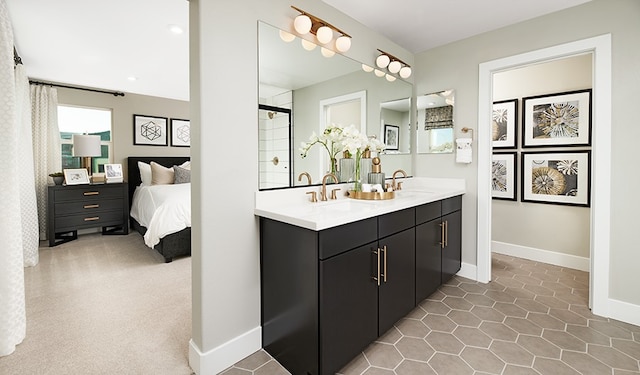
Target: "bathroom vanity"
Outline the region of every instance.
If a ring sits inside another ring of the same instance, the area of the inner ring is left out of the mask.
[[[306,200],[288,207],[275,204],[271,208],[262,206],[264,196],[256,199],[256,215],[260,216],[262,305],[262,326],[263,348],[293,374],[334,374],[377,338],[382,335],[459,270],[461,263],[461,211],[464,186],[460,187],[399,191],[395,200],[366,202],[345,198],[343,194],[333,202],[311,203]],[[305,189],[292,190],[304,196]]]

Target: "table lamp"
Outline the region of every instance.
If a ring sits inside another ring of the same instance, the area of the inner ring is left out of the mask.
[[[73,148],[73,157],[81,157],[82,163],[82,168],[86,168],[90,177],[92,175],[91,164],[91,157],[101,156],[101,138],[97,135],[83,135],[75,134],[72,136]]]

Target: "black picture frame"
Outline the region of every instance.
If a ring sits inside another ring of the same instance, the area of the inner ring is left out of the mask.
[[[515,149],[517,144],[517,136],[518,106],[518,99],[510,99],[493,102],[492,113],[492,145],[494,149],[502,149],[511,148]]]
[[[133,119],[134,145],[157,146],[168,146],[168,137],[167,131],[168,127],[168,118],[164,117],[134,114]]]
[[[551,94],[523,97],[522,124],[522,148],[545,147],[556,147],[591,146],[592,100],[592,89],[585,89]]]
[[[517,152],[494,152],[492,156],[492,199],[515,201],[517,200],[517,174],[518,170],[517,163]]]
[[[527,202],[590,207],[590,186],[591,152],[587,151],[555,151],[523,152],[521,159],[522,178],[521,183],[521,202]]]
[[[170,145],[173,147],[190,147],[190,120],[182,119],[170,118],[170,135],[171,133],[170,141],[171,139]]]
[[[399,130],[399,126],[384,124],[384,142],[386,150],[399,150],[399,137],[400,135]]]

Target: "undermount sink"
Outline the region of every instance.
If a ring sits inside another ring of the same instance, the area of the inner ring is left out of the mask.
[[[311,203],[299,206],[286,207],[279,210],[283,213],[301,217],[332,214],[333,215],[338,215],[342,213],[351,213],[356,210],[364,210],[375,209],[375,205],[368,201],[363,201],[348,199],[339,199],[337,200],[331,200],[323,202]]]

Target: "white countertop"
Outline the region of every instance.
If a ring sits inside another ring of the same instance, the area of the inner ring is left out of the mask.
[[[327,185],[326,189],[329,196],[331,190],[339,188],[338,199],[321,202],[320,197],[321,186],[313,186],[257,192],[255,198],[254,215],[264,217],[317,231],[416,206],[460,195],[465,193],[465,181],[461,179],[414,178],[396,179],[403,182],[402,190],[396,191],[394,199],[378,201],[352,199],[346,196],[346,192],[352,184],[337,184]],[[310,195],[304,193],[312,191],[317,192],[319,202],[315,203],[310,202]]]

